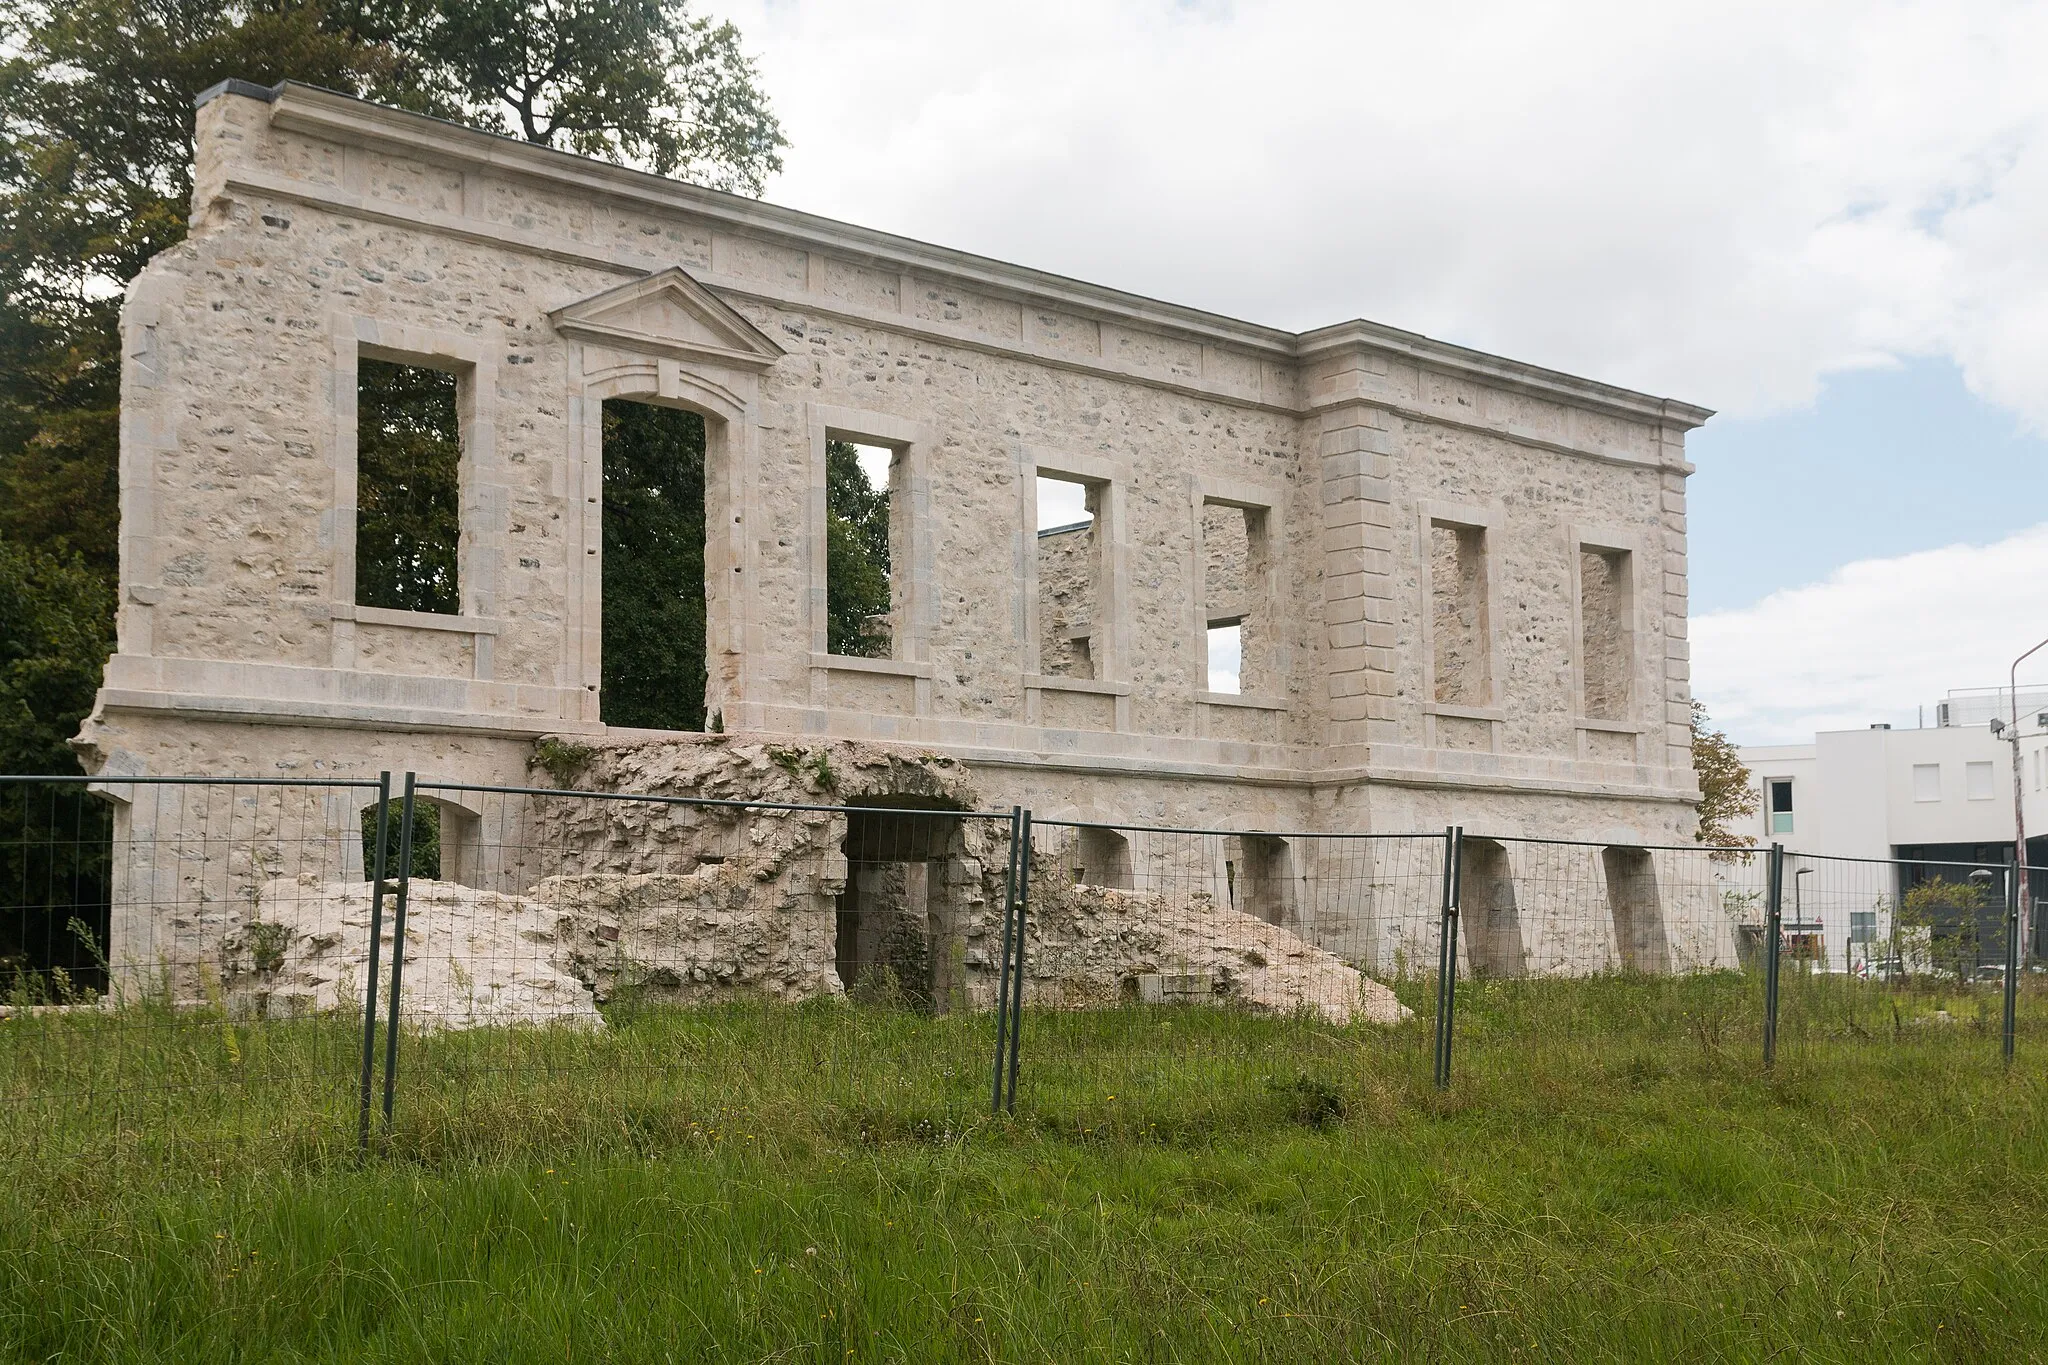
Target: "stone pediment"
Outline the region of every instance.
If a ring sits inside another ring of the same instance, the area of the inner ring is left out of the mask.
[[[703,361],[764,370],[787,352],[679,267],[670,267],[555,310],[548,316],[558,332],[567,337],[619,349],[681,360]]]

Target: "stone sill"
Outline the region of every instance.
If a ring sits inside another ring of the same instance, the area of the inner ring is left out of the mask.
[[[1423,702],[1422,707],[1423,713],[1449,718],[1496,722],[1503,722],[1506,716],[1505,709],[1500,707],[1482,707],[1436,702]]]
[[[353,620],[359,624],[485,635],[495,635],[501,632],[502,622],[491,618],[379,608],[336,602],[331,610],[333,620]]]
[[[843,672],[859,672],[930,680],[934,675],[934,665],[927,663],[857,656],[844,656],[814,652],[809,657],[810,667]]]
[[[1618,721],[1575,716],[1573,723],[1576,729],[1599,732],[1638,735],[1646,732],[1647,727],[1639,721]]]
[[[1196,701],[1206,705],[1283,712],[1291,711],[1291,702],[1285,698],[1252,694],[1225,693],[1197,690]]]
[[[1028,689],[1114,696],[1126,696],[1132,693],[1134,687],[1130,683],[1055,675],[1025,674],[1023,678],[1023,686]]]

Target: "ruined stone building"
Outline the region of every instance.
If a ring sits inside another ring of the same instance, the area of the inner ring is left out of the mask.
[[[1273,830],[1427,830],[1454,821],[1491,831],[1633,843],[1689,838],[1696,792],[1689,752],[1684,436],[1707,411],[1356,320],[1293,334],[731,196],[288,83],[273,90],[230,81],[201,97],[191,234],[134,280],[123,315],[120,642],[78,746],[94,773],[370,775],[385,767],[480,783],[530,784],[535,741],[645,737],[607,724],[606,407],[629,401],[697,413],[703,421],[704,726],[727,734],[900,745],[959,764],[982,801],[1050,817]],[[360,590],[359,382],[377,364],[442,383],[459,419],[459,536],[432,609],[372,604]],[[832,653],[827,636],[827,447],[837,440],[871,451],[888,496],[889,604],[876,657]],[[1048,482],[1081,510],[1065,530],[1037,524]]]

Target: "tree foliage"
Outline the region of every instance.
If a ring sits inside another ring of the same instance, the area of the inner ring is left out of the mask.
[[[1967,984],[1979,970],[1981,946],[1996,941],[1998,912],[1988,881],[1952,880],[1936,875],[1912,887],[1901,897],[1894,924],[1902,939],[1900,950],[1904,962],[1924,955],[1924,965],[1938,975],[1954,975],[1960,984]]]
[[[693,412],[625,401],[608,401],[603,413],[603,639],[600,703],[606,724],[643,728],[700,731],[706,729],[705,419]]]
[[[1712,727],[1705,707],[1695,699],[1691,706],[1692,750],[1697,781],[1701,790],[1696,837],[1700,843],[1718,846],[1752,846],[1756,836],[1738,832],[1732,826],[1757,812],[1759,799],[1750,770],[1741,762],[1735,746],[1724,733]]]
[[[891,608],[890,561],[890,498],[887,488],[874,489],[859,460],[857,446],[837,439],[827,443],[827,609],[828,649],[832,654],[888,658],[893,644],[886,617]]]
[[[76,557],[61,558],[0,539],[0,773],[75,773],[78,767],[66,744],[92,706],[113,612],[110,586]],[[76,986],[104,987],[93,958],[93,941],[104,938],[108,893],[110,817],[100,800],[76,787],[0,786],[0,995],[12,1000],[27,990],[32,997],[65,978],[39,975],[60,968]]]
[[[357,604],[384,608],[454,614],[461,611],[457,560],[460,535],[460,443],[455,376],[440,371],[364,358],[359,362],[358,449]]]
[[[443,0],[428,21],[425,50],[435,54],[429,65],[448,87],[462,92],[462,116],[472,123],[591,156],[644,165],[657,172],[755,196],[781,164],[780,148],[786,145],[733,25],[690,15],[685,0],[615,0],[602,4],[532,0]]]
[[[67,743],[92,705],[109,637],[107,626],[113,615],[112,593],[104,579],[75,558],[66,561],[0,539],[0,772],[28,774],[76,772]]]
[[[441,855],[441,807],[431,799],[415,798],[409,877],[416,879],[438,879],[442,878]],[[399,868],[403,830],[403,802],[395,794],[385,807],[386,877],[395,877]],[[377,805],[373,803],[364,809],[360,817],[364,878],[372,879],[376,866]]]

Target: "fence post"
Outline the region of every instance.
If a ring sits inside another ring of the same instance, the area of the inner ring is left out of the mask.
[[[377,1013],[377,993],[383,901],[385,892],[386,860],[391,773],[383,770],[380,774],[375,811],[376,831],[371,871],[372,898],[368,945],[361,1063],[358,1137],[359,1149],[368,1150],[373,1092]]]
[[[2007,916],[2004,990],[2003,996],[2002,1047],[2003,1061],[2009,1066],[2014,1059],[2015,1041],[2017,980],[2020,960],[2020,905],[2018,868],[2007,874]]]
[[[1770,847],[1767,877],[1767,903],[1765,1005],[1763,1044],[1763,1058],[1766,1068],[1775,1065],[1779,1003],[1779,987],[1782,932],[1783,846],[1775,842]]]
[[[1007,1112],[1014,1112],[1021,1036],[1031,864],[1032,813],[1027,807],[1020,814],[1021,836],[1015,918],[1016,933],[1009,1033],[1009,1050],[1005,1107]]]
[[[1462,874],[1462,826],[1450,826],[1446,828],[1440,931],[1440,949],[1434,1071],[1435,1086],[1440,1090],[1447,1090],[1450,1085]]]
[[[1002,1111],[1008,1039],[1007,1028],[1011,986],[1014,919],[1017,897],[1022,806],[1013,806],[1010,828],[1009,858],[1006,877],[1006,895],[1003,917],[1000,976],[997,1006],[996,1039],[992,1073],[992,1115]]]
[[[395,1078],[397,1066],[405,935],[414,831],[416,774],[409,771],[405,774],[393,917],[394,938],[383,1085],[383,1119],[387,1133],[392,1123],[395,1095]]]

